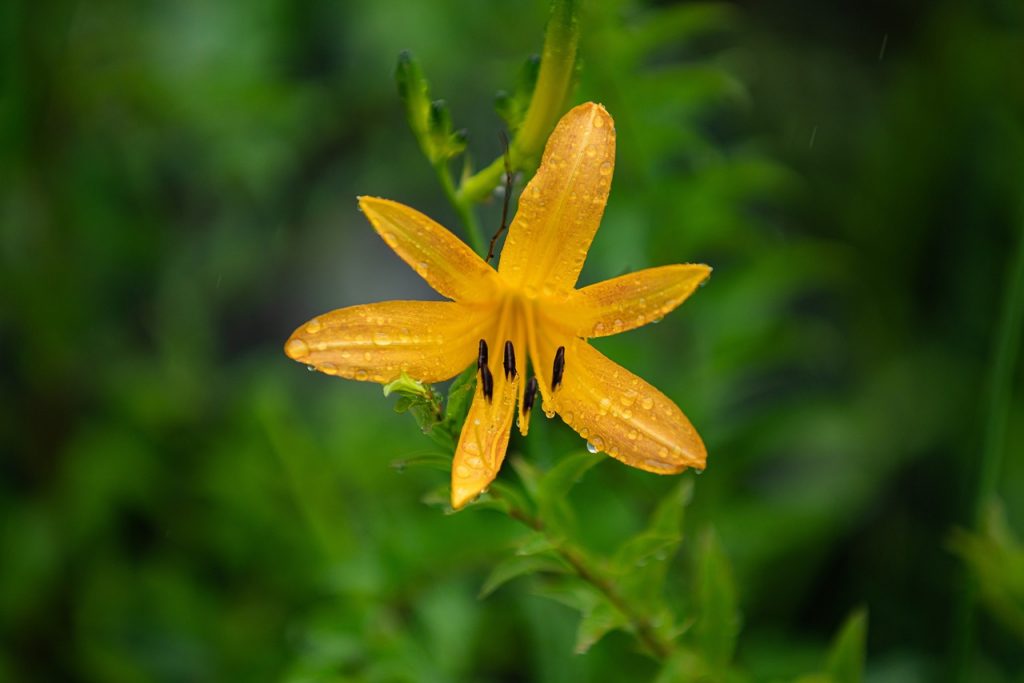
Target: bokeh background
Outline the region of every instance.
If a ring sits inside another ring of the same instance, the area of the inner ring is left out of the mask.
[[[457,230],[459,225],[407,126],[392,76],[398,52],[411,48],[481,163],[501,153],[493,93],[513,86],[522,61],[540,49],[548,3],[439,0],[89,2],[8,0],[0,12],[0,680],[179,681],[249,680],[426,681],[590,681],[650,679],[657,669],[624,633],[612,634],[585,655],[571,654],[578,615],[518,580],[480,601],[480,583],[521,532],[512,520],[485,510],[448,515],[420,500],[446,478],[432,470],[395,471],[388,463],[432,448],[407,415],[397,415],[377,387],[310,374],[280,351],[292,328],[320,312],[361,302],[436,296],[385,247],[355,208],[356,194],[400,199]],[[812,669],[843,618],[859,606],[869,611],[868,681],[943,681],[958,637],[956,610],[969,574],[949,539],[972,524],[979,469],[989,450],[1003,455],[997,486],[1010,527],[1024,531],[1024,386],[1020,364],[993,370],[1024,214],[1024,8],[1015,0],[824,3],[807,0],[709,5],[585,0],[577,101],[600,100],[617,120],[619,156],[611,199],[581,281],[590,282],[652,265],[696,260],[715,266],[712,281],[663,323],[600,342],[598,347],[675,398],[703,434],[711,455],[687,515],[687,530],[715,528],[735,574],[744,621],[737,661],[758,680],[778,680]],[[573,493],[590,547],[608,549],[633,530],[674,483],[609,461],[594,468]],[[1023,635],[982,610],[971,681],[1022,681]],[[514,436],[511,449],[543,468],[583,445],[561,422],[537,420],[528,440]],[[671,576],[681,592],[688,577],[685,545]],[[481,207],[483,225],[498,227],[499,205]]]

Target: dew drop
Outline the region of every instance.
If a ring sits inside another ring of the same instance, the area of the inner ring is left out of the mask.
[[[317,369],[315,366],[311,365],[307,365],[306,367],[307,371],[311,372],[315,372]]]
[[[633,429],[632,429],[627,433],[627,438],[631,440],[636,440],[638,435],[638,434],[637,430]]]
[[[620,402],[625,406],[631,406],[635,402],[636,396],[635,392],[630,391],[623,394],[620,398]]]
[[[373,342],[378,346],[382,346],[382,347],[390,345],[392,341],[390,337],[386,332],[382,331],[376,331],[373,335]]]
[[[468,477],[471,473],[470,469],[465,465],[460,465],[456,467],[456,474],[460,477],[464,477],[462,478]]]
[[[394,234],[390,232],[384,232],[380,235],[388,246],[394,248],[397,244],[397,240]]]
[[[368,378],[368,372],[364,369],[357,369],[354,376],[356,380],[362,381],[366,381]]]
[[[655,317],[652,321],[653,324],[657,324],[661,322],[663,320],[663,316],[658,316],[660,317]]]
[[[562,414],[563,419],[568,425],[572,426],[574,419],[574,413],[570,412]]]
[[[415,269],[418,274],[422,277],[426,277],[429,269],[429,265],[426,261],[421,261],[416,265]]]
[[[586,448],[590,453],[595,454],[599,452],[599,450],[593,443],[588,441],[586,444]]]
[[[699,476],[699,475],[703,474],[705,470],[702,468],[693,468],[694,474]]]
[[[612,172],[612,164],[606,161],[602,163],[599,169],[599,173],[602,175],[610,175]]]
[[[605,440],[599,435],[595,434],[588,442],[587,446],[588,450],[592,453],[596,453],[604,450],[605,446]]]
[[[610,399],[605,397],[600,400],[599,406],[599,412],[601,415],[605,415],[608,413],[611,403]]]
[[[593,122],[593,126],[596,128],[602,128],[604,125],[604,120],[602,117],[598,116],[594,118]]]
[[[652,408],[653,404],[653,400],[649,397],[645,397],[641,399],[640,405],[643,409],[648,410]]]
[[[597,156],[598,151],[596,145],[590,145],[586,148],[585,153],[588,158],[593,158]]]
[[[315,318],[308,322],[306,326],[305,331],[310,334],[316,334],[322,329],[322,325],[319,318]]]
[[[605,325],[601,322],[597,322],[594,326],[593,331],[594,336],[598,336],[602,335],[605,329]]]
[[[542,409],[546,417],[549,419],[553,418],[555,416],[555,412],[545,407],[545,408]]]
[[[613,323],[613,330],[617,333],[622,331],[624,324],[622,320],[617,318]]]
[[[299,359],[309,355],[310,350],[307,344],[303,341],[299,339],[291,339],[286,345],[286,354],[293,359]]]
[[[318,367],[319,371],[325,374],[334,376],[338,374],[338,368],[332,363],[323,363]]]

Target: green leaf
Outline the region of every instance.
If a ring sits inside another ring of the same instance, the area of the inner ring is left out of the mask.
[[[861,609],[856,611],[847,619],[833,643],[830,649],[826,666],[826,670],[834,683],[860,683],[863,679],[863,674],[865,655],[865,645],[867,625],[867,610]]]
[[[541,472],[526,460],[520,457],[513,457],[511,461],[512,466],[515,470],[526,492],[533,500],[537,500],[540,488]]]
[[[526,556],[548,552],[554,549],[556,545],[547,535],[542,532],[534,532],[525,536],[517,545],[516,555]]]
[[[431,398],[433,392],[428,386],[421,382],[410,377],[403,371],[400,377],[385,385],[382,388],[384,396],[387,397],[392,393],[396,392],[404,396],[427,398]]]
[[[539,516],[551,533],[574,536],[575,522],[575,514],[567,498],[569,491],[591,467],[604,460],[604,456],[583,451],[567,456],[543,475],[539,483],[536,497]]]
[[[665,663],[653,683],[711,683],[719,679],[712,676],[712,672],[705,661],[696,653],[688,649],[680,648],[675,650],[671,656]]]
[[[504,560],[494,567],[481,588],[478,597],[484,598],[506,583],[521,576],[542,572],[553,573],[565,573],[569,570],[564,563],[555,556],[548,554],[533,554],[529,555],[515,555]]]
[[[592,454],[586,451],[574,453],[565,457],[543,475],[539,483],[538,492],[538,502],[548,499],[562,499],[590,468],[606,458],[600,454]]]
[[[732,658],[739,629],[739,620],[736,589],[729,563],[713,530],[709,529],[703,536],[700,545],[697,576],[697,592],[698,620],[696,626],[696,634],[698,649],[712,667],[719,671],[725,670]]]
[[[595,602],[590,610],[584,613],[578,626],[575,647],[575,653],[580,654],[585,653],[595,644],[608,633],[615,629],[624,628],[628,623],[628,619],[606,599],[602,599]]]
[[[430,453],[397,460],[390,463],[391,467],[400,472],[412,468],[428,468],[446,472],[451,471],[452,456],[438,453]]]
[[[974,576],[984,604],[990,614],[1024,643],[1024,546],[1017,539],[1008,524],[1003,507],[996,503],[989,506],[984,518],[984,525],[980,533],[972,533],[960,530],[955,531],[950,542],[951,549],[963,559]]]

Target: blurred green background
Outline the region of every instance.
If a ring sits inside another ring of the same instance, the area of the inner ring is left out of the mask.
[[[0,679],[119,681],[310,680],[365,681],[590,681],[651,679],[657,670],[625,634],[612,634],[584,655],[572,655],[577,613],[537,595],[530,580],[515,581],[480,601],[478,588],[522,531],[501,514],[470,510],[450,517],[420,501],[446,477],[431,470],[395,471],[388,463],[432,448],[408,416],[396,415],[378,387],[308,373],[280,351],[293,327],[326,310],[369,301],[436,296],[386,248],[355,208],[357,193],[397,199],[459,229],[409,129],[392,78],[397,54],[411,48],[482,164],[500,154],[493,93],[513,86],[521,63],[540,49],[548,2],[323,0],[40,2],[11,0],[0,9]],[[1004,454],[997,484],[1010,528],[1024,531],[1024,372],[1019,363],[994,374],[998,326],[1024,221],[1024,8],[1019,1],[822,3],[804,0],[716,5],[585,0],[577,101],[600,100],[617,120],[618,160],[611,199],[581,281],[587,283],[647,266],[692,261],[714,265],[712,281],[665,322],[596,344],[679,402],[707,441],[710,457],[687,516],[688,531],[715,527],[734,569],[744,621],[737,659],[757,680],[777,680],[811,670],[845,616],[862,605],[869,611],[867,681],[929,681],[947,678],[967,569],[949,543],[955,527],[969,528],[985,450]],[[573,493],[589,546],[601,551],[631,533],[674,482],[607,461],[592,470]],[[1024,638],[996,612],[979,614],[971,681],[1024,681]],[[511,449],[544,468],[582,444],[561,422],[537,420],[528,440],[513,436]],[[689,575],[686,544],[670,580],[682,592]],[[501,207],[494,201],[479,213],[485,226],[497,227]]]

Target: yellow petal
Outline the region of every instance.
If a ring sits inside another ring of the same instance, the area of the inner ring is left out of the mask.
[[[548,140],[539,169],[520,196],[518,210],[510,228],[500,260],[499,272],[507,282],[526,291],[547,294],[568,291],[575,283],[603,214],[611,183],[615,152],[615,135],[613,119],[600,104],[588,103],[574,108],[563,117]]]
[[[677,473],[688,467],[701,470],[705,467],[706,451],[703,442],[687,418],[675,404],[657,389],[613,362],[582,340],[573,340],[567,347],[562,385],[552,393],[552,405],[565,422],[596,448],[633,467],[661,474]]]
[[[562,303],[550,305],[544,313],[574,329],[575,334],[582,337],[602,337],[637,328],[663,317],[682,303],[703,282],[710,276],[711,268],[701,264],[687,264],[651,268],[604,281],[578,290]]]
[[[359,205],[375,229],[389,246],[439,293],[446,297],[462,302],[482,302],[493,298],[500,282],[496,272],[465,244],[447,229],[418,211],[394,201],[366,196],[359,198]]]
[[[497,475],[506,454],[521,375],[517,375],[512,381],[507,381],[498,363],[498,373],[492,373],[494,380],[492,400],[488,400],[483,393],[482,383],[478,381],[475,395],[462,430],[453,461],[451,485],[451,504],[454,509],[459,509],[472,500],[491,484]],[[494,366],[494,357],[490,361]]]
[[[415,379],[429,383],[448,379],[463,370],[475,358],[477,341],[488,319],[485,307],[448,302],[392,301],[344,308],[317,317],[297,329],[285,344],[285,354],[326,374],[364,381],[386,383],[398,378],[403,371]]]

